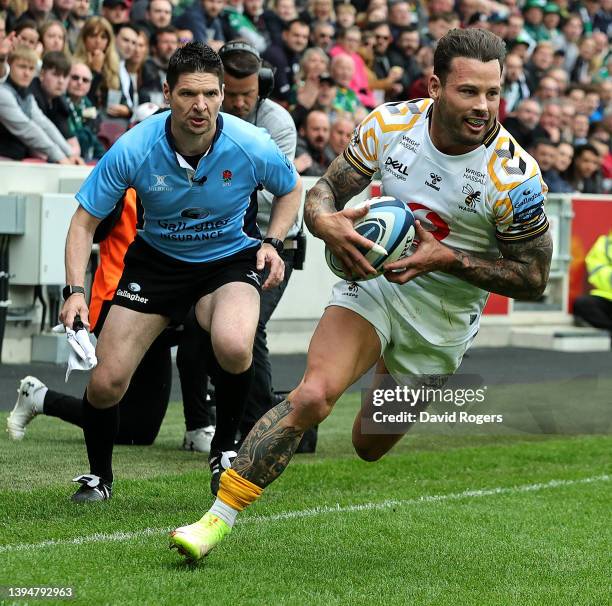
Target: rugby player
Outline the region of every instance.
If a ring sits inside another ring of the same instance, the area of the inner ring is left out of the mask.
[[[344,391],[376,364],[375,389],[382,382],[410,383],[414,379],[452,375],[477,331],[488,291],[525,300],[540,298],[547,283],[552,250],[544,204],[547,189],[537,165],[497,121],[505,47],[502,40],[484,29],[453,30],[439,40],[434,57],[434,73],[429,80],[429,98],[386,104],[373,111],[356,130],[350,144],[307,195],[305,214],[308,228],[324,241],[352,275],[367,276],[375,271],[356,248],[365,244],[352,227],[356,209],[343,209],[348,200],[368,186],[375,172],[381,171],[383,192],[405,201],[424,224],[417,223],[418,248],[412,255],[386,266],[386,275],[357,284],[339,283],[311,341],[304,378],[288,398],[264,415],[246,438],[231,468],[222,474],[217,500],[200,521],[171,532],[171,545],[193,560],[203,557],[229,533],[239,511],[255,501],[288,464],[305,430],[323,421]],[[353,426],[353,445],[359,457],[373,462],[388,452],[403,434],[375,435],[362,432],[362,419],[367,417],[370,404],[367,399]]]
[[[131,244],[125,258],[125,267],[97,345],[98,366],[93,370],[83,401],[83,427],[91,471],[78,479],[81,486],[72,498],[77,502],[110,498],[113,477],[112,452],[118,417],[117,404],[128,387],[132,375],[149,346],[171,321],[179,323],[194,303],[197,321],[211,336],[215,357],[227,374],[225,391],[228,401],[247,398],[252,371],[252,348],[259,315],[260,272],[269,265],[269,274],[262,288],[275,287],[283,278],[284,268],[276,248],[294,221],[300,204],[301,184],[293,166],[265,132],[237,118],[219,112],[223,97],[223,68],[220,58],[211,48],[200,43],[189,43],[175,52],[170,61],[163,93],[172,112],[151,117],[121,137],[93,170],[75,197],[80,204],[71,222],[66,245],[66,289],[60,320],[71,327],[77,314],[88,323],[88,311],[82,288],[95,227],[112,209],[128,187],[134,187],[144,207],[145,228]],[[277,197],[263,245],[255,222],[256,208],[250,197],[262,185]]]

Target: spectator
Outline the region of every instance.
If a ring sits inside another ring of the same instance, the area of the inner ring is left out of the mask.
[[[610,36],[612,29],[612,5],[609,0],[604,0],[593,15],[593,27],[594,31],[602,32]]]
[[[373,47],[375,39],[372,35],[372,42],[369,44],[362,44],[358,52],[365,65],[369,88],[371,89],[374,99],[374,107],[384,103],[387,92],[392,94],[402,90],[402,86],[400,81],[403,75],[403,69],[398,66],[392,66],[385,77],[379,79],[374,70],[374,59],[375,55]],[[371,30],[363,33],[365,34],[372,34]]]
[[[166,79],[166,74],[170,58],[178,46],[178,36],[176,28],[170,26],[165,28],[160,29],[156,32],[152,41],[152,52],[150,57],[144,62],[142,73],[142,85],[139,91],[139,96],[140,102],[150,101],[160,107],[164,105],[163,90],[163,84]]]
[[[226,18],[222,14],[224,6],[223,0],[195,0],[193,4],[181,15],[174,21],[174,25],[179,28],[189,29],[193,32],[195,41],[203,42],[217,50],[227,41],[234,37],[233,33]]]
[[[575,147],[574,157],[572,163],[564,176],[564,178],[568,181],[575,191],[582,193],[599,194],[603,193],[602,175],[600,169],[601,163],[601,159],[596,148],[590,144],[586,143]]]
[[[589,130],[589,118],[587,114],[583,113],[576,113],[573,120],[572,126],[573,142],[574,146],[582,145],[586,143],[587,141]]]
[[[565,96],[567,90],[569,85],[569,77],[567,73],[563,68],[553,68],[547,72],[546,77],[553,78],[556,82],[559,88],[559,96]]]
[[[116,49],[114,34],[111,24],[103,17],[94,16],[89,19],[80,31],[75,50],[74,58],[87,64],[93,75],[93,79],[89,95],[90,100],[99,110],[106,107],[109,91],[115,91],[111,97],[111,106],[120,101],[119,59]]]
[[[25,21],[34,21],[36,30],[46,21],[52,19],[53,0],[28,0],[27,6],[27,10],[22,13],[17,20],[16,27]]]
[[[539,103],[543,104],[548,101],[556,99],[560,96],[560,87],[555,79],[547,75],[544,75],[539,82],[536,89],[534,97]]]
[[[276,43],[281,36],[281,30],[274,26],[276,16],[272,11],[264,8],[264,0],[244,0],[244,17],[250,22],[252,26],[261,37],[264,43],[266,48],[272,43]]]
[[[329,54],[333,58],[338,55],[345,54],[352,58],[354,65],[353,77],[349,86],[357,95],[361,104],[370,109],[374,108],[377,104],[369,83],[367,68],[363,59],[358,52],[361,41],[361,32],[356,25],[345,30],[341,30],[337,37],[337,44],[331,49]]]
[[[403,31],[407,28],[412,27],[416,28],[417,16],[411,11],[411,6],[407,0],[394,0],[389,3],[389,7],[388,20],[394,40],[397,41],[401,31]]]
[[[45,22],[39,29],[39,35],[42,46],[42,56],[49,52],[62,52],[68,54],[69,50],[67,42],[67,33],[65,27],[60,21],[55,20]]]
[[[149,56],[149,38],[145,30],[138,29],[137,34],[136,47],[130,58],[126,60],[126,67],[130,77],[135,83],[139,103],[145,101],[149,101],[148,96],[146,100],[141,97],[141,93],[143,78],[143,67],[145,62]]]
[[[586,94],[584,87],[581,85],[571,85],[568,89],[566,95],[567,99],[575,106],[576,112],[581,113],[586,113],[586,106],[585,102]]]
[[[575,106],[570,102],[564,99],[564,101],[561,106],[560,126],[559,124],[561,135],[561,141],[569,143],[573,141],[573,133],[572,126],[576,111]]]
[[[178,46],[181,47],[194,40],[192,31],[188,29],[177,29],[178,42]]]
[[[127,66],[127,62],[131,59],[135,52],[138,40],[138,34],[134,26],[128,24],[124,24],[118,27],[116,38],[116,46],[120,60],[119,65],[119,72],[120,88],[122,93],[121,108],[116,107],[112,116],[128,120],[135,108],[139,104],[138,93],[138,83],[136,74],[130,73]]]
[[[272,0],[270,7],[270,12],[267,17],[267,24],[271,37],[270,45],[278,46],[282,46],[282,34],[286,24],[294,19],[298,16],[294,0]],[[333,35],[333,26],[332,28],[332,37]]]
[[[542,128],[538,126],[542,112],[541,108],[537,101],[533,99],[526,99],[519,103],[515,116],[506,118],[503,123],[504,126],[516,140],[519,145],[525,149],[532,147],[534,140],[541,138],[547,138],[547,134]]]
[[[331,154],[327,146],[329,141],[330,131],[329,117],[326,113],[319,110],[312,110],[307,115],[303,125],[299,128],[299,136],[297,142],[294,164],[299,174],[305,176],[322,176],[335,156]]]
[[[327,53],[332,47],[334,40],[334,28],[331,24],[318,22],[313,25],[311,36],[311,43],[313,47],[319,47]]]
[[[524,20],[522,16],[518,13],[511,13],[508,18],[508,23],[506,35],[504,38],[504,40],[509,48],[524,32]],[[529,47],[529,44],[526,45]]]
[[[338,30],[345,30],[356,25],[356,10],[353,4],[343,2],[336,6],[336,26]]]
[[[552,44],[547,41],[539,43],[534,50],[530,60],[525,67],[525,71],[529,87],[531,91],[536,91],[540,81],[553,65],[554,51]]]
[[[299,18],[310,26],[312,26],[317,23],[326,23],[334,26],[336,22],[336,15],[334,11],[334,4],[333,0],[309,0],[307,8],[299,14]]]
[[[129,9],[128,0],[103,0],[102,9],[102,17],[106,19],[112,26],[114,32],[118,31],[118,26],[129,22]]]
[[[544,8],[547,0],[527,0],[523,9],[523,17],[525,21],[524,30],[536,43],[546,39],[546,31],[543,24]]]
[[[72,148],[72,155],[81,156],[77,138],[72,137],[68,124],[69,110],[64,96],[66,92],[71,65],[69,60],[63,52],[57,51],[52,51],[44,55],[39,78],[35,77],[30,86],[30,91],[33,95],[39,108],[56,127]]]
[[[503,79],[502,96],[506,103],[506,108],[507,112],[511,113],[515,111],[521,101],[530,97],[530,91],[523,68],[523,60],[516,54],[508,54],[505,60],[505,67],[502,75]]]
[[[263,59],[276,68],[274,88],[271,98],[284,105],[288,105],[292,88],[295,82],[295,75],[298,71],[301,58],[308,44],[309,34],[309,25],[298,19],[296,19],[287,23],[282,34],[282,45],[270,46],[262,55]]]
[[[74,0],[74,5],[68,17],[68,25],[66,25],[68,34],[68,43],[71,53],[74,53],[79,33],[81,29],[90,15],[90,0]]]
[[[325,73],[320,76],[319,81],[318,94],[313,104],[308,106],[302,105],[299,100],[294,108],[292,109],[291,114],[298,129],[303,124],[306,117],[312,109],[317,109],[323,111],[331,118],[335,111],[333,107],[337,91],[337,85],[329,73]],[[308,99],[304,100],[308,103]]]
[[[549,139],[556,145],[561,141],[561,132],[560,128],[561,124],[561,108],[558,102],[551,100],[544,104],[541,117],[538,125],[545,131]]]
[[[587,85],[585,88],[585,103],[586,113],[588,114],[590,123],[602,121],[603,116],[603,112],[600,107],[601,97],[600,99],[599,87],[596,85]]]
[[[572,144],[565,142],[561,142],[557,147],[557,155],[555,161],[555,168],[560,175],[566,174],[566,172],[569,168],[572,163],[574,152],[574,148]]]
[[[606,235],[601,235],[587,254],[585,260],[588,276],[588,282],[592,288],[589,295],[581,296],[575,300],[573,313],[576,318],[583,321],[592,326],[606,330],[612,335],[612,258],[610,254],[612,247],[612,231]]]
[[[332,153],[332,157],[338,156],[344,152],[350,141],[353,132],[355,128],[355,122],[350,114],[337,113],[335,116],[330,128],[329,143],[328,145]]]
[[[354,63],[352,57],[346,54],[339,54],[332,58],[331,65],[331,77],[336,82],[337,88],[336,96],[333,105],[334,109],[353,114],[362,106],[357,95],[350,85],[354,75]]]
[[[416,59],[416,55],[421,45],[419,32],[415,27],[402,28],[395,41],[388,49],[387,54],[392,65],[399,66],[404,70],[401,82],[403,90],[400,94],[400,98],[410,98],[408,92],[412,84],[422,76],[422,70]]]
[[[39,43],[39,36],[36,22],[32,20],[21,20],[17,25],[14,31],[16,36],[15,45],[24,46],[36,51]]]
[[[374,35],[373,54],[371,66],[368,65],[377,79],[384,80],[391,77],[385,90],[385,101],[397,100],[401,98],[401,94],[405,87],[403,68],[392,64],[389,54],[389,50],[392,40],[390,28],[386,22],[369,24]],[[398,70],[402,70],[400,76],[396,77]]]
[[[571,14],[562,27],[562,33],[556,44],[556,48],[564,51],[565,55],[564,68],[568,74],[572,72],[579,54],[578,44],[581,38],[583,31],[583,23],[581,17],[576,14]]]
[[[6,34],[6,21],[0,14],[0,83],[4,83],[8,77],[10,69],[8,63],[8,57],[14,46],[16,41],[16,35],[14,31],[9,34]]]
[[[52,15],[59,21],[67,28],[69,23],[69,16],[75,5],[75,0],[54,0],[53,3]]]
[[[549,193],[569,193],[573,192],[573,188],[561,177],[555,167],[557,156],[557,149],[554,143],[548,139],[537,139],[530,151],[540,168],[542,174],[542,178],[548,187]]]
[[[131,14],[131,21],[147,32],[150,38],[153,36],[156,30],[170,26],[172,22],[172,16],[173,6],[170,0],[146,0],[146,8],[141,18],[135,19],[133,7]]]
[[[92,81],[92,73],[86,63],[74,62],[71,67],[68,82],[66,100],[69,111],[68,125],[71,136],[76,137],[79,143],[82,157],[86,163],[101,158],[105,150],[95,133],[95,127],[97,115],[97,110],[92,104],[88,97]]]
[[[329,58],[323,50],[317,47],[313,47],[306,50],[300,62],[300,68],[296,78],[296,83],[292,92],[292,105],[298,104],[307,109],[311,109],[316,101],[319,93],[321,75],[329,73]]]
[[[548,2],[543,9],[543,23],[544,39],[552,42],[555,47],[559,42],[561,38],[561,33],[559,29],[560,23],[561,22],[560,9],[558,5],[552,2]]]
[[[578,57],[570,74],[570,79],[574,82],[581,84],[590,84],[597,70],[598,66],[595,60],[596,54],[596,46],[593,38],[584,38],[580,43]]]
[[[47,161],[65,164],[80,164],[83,160],[73,155],[71,147],[55,126],[41,111],[29,89],[34,76],[38,59],[36,53],[31,49],[23,46],[15,48],[9,57],[10,73],[6,82],[0,85],[0,155],[14,160],[20,160],[33,156],[44,157]]]
[[[13,32],[17,19],[17,14],[15,8],[10,0],[0,0],[0,17],[3,23],[2,24],[4,28],[4,36],[8,32]]]
[[[459,27],[459,21],[454,12],[439,12],[430,15],[428,25],[422,37],[423,44],[434,47],[440,39],[442,37],[451,29]],[[505,36],[499,36],[503,38]]]

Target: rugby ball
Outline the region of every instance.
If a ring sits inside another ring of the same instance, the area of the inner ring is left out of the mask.
[[[411,248],[415,235],[415,218],[408,206],[402,201],[396,198],[388,196],[380,196],[356,203],[348,203],[345,208],[359,208],[365,205],[369,205],[369,213],[355,221],[354,228],[361,235],[378,245],[375,250],[359,249],[378,273],[365,279],[372,279],[383,273],[383,265],[397,260],[411,254]],[[365,280],[345,273],[343,266],[326,246],[325,253],[326,262],[333,273],[340,278],[350,281]]]

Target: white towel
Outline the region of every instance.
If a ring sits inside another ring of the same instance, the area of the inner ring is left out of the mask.
[[[97,365],[97,359],[95,353],[95,346],[91,343],[88,331],[84,327],[76,331],[65,327],[62,323],[53,328],[53,332],[60,333],[66,332],[68,342],[71,348],[67,365],[65,380],[67,383],[70,373],[74,370],[90,370]]]

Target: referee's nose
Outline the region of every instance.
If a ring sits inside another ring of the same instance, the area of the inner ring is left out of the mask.
[[[201,94],[194,97],[193,108],[197,113],[205,113],[208,109],[208,101],[205,95]]]

